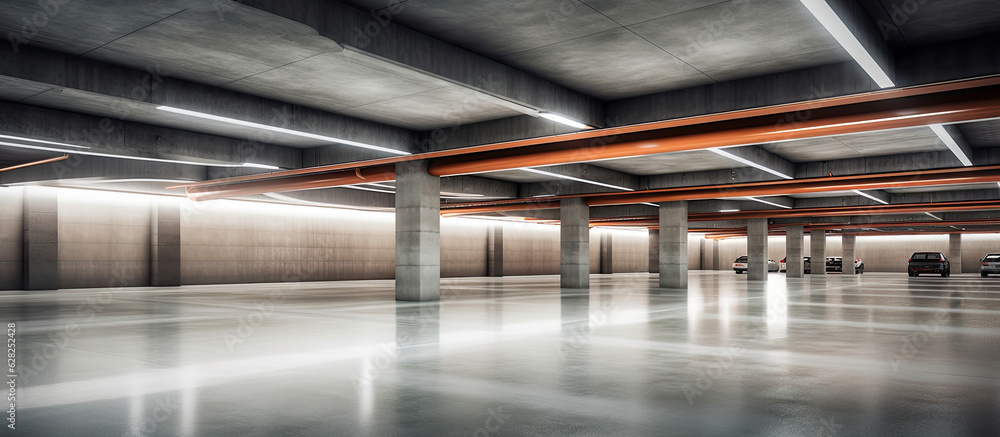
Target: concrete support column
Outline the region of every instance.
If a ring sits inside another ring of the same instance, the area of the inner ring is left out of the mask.
[[[688,206],[686,201],[660,202],[659,213],[659,286],[663,288],[681,288],[686,289],[688,285],[688,253],[687,248]]]
[[[58,193],[55,189],[44,187],[26,187],[24,192],[23,205],[23,243],[22,272],[23,290],[51,290],[59,288],[58,243]]]
[[[961,240],[962,234],[954,233],[949,235],[949,248],[947,257],[950,263],[951,272],[957,274],[962,272],[962,247]]]
[[[722,265],[720,249],[720,244],[719,240],[712,240],[712,263],[711,270],[722,270]]]
[[[396,183],[397,191],[395,196],[396,216],[396,260],[395,283],[396,300],[405,301],[435,301],[440,299],[440,178],[427,173],[427,160],[396,163]]]
[[[767,280],[768,274],[768,252],[767,248],[768,226],[766,218],[754,218],[747,221],[747,239],[748,271],[747,269],[748,280]]]
[[[172,199],[164,199],[153,202],[151,208],[150,280],[152,286],[180,286],[181,250],[180,204]]]
[[[612,234],[608,233],[604,233],[601,235],[600,248],[600,273],[605,274],[613,274],[613,245]]]
[[[850,234],[844,234],[842,237],[842,274],[851,275],[855,275],[854,262],[856,255],[855,251],[856,243],[856,235]]]
[[[561,288],[589,288],[590,261],[589,248],[589,207],[583,198],[561,199],[560,212],[560,228]]]
[[[804,273],[803,256],[803,239],[804,225],[788,225],[786,228],[786,275],[790,278],[802,278]]]
[[[487,259],[488,265],[488,276],[493,277],[503,277],[503,265],[504,261],[503,254],[503,224],[491,224],[488,237],[488,255]]]
[[[649,246],[648,247],[648,263],[649,273],[659,273],[659,229],[648,229]]]
[[[811,265],[811,275],[825,275],[826,273],[825,265],[826,251],[826,230],[811,230],[810,235],[811,245],[810,249]]]

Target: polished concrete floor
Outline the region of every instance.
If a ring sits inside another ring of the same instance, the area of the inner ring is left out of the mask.
[[[833,275],[793,280],[773,273],[767,283],[748,283],[745,274],[692,271],[688,292],[655,289],[656,276],[644,274],[594,275],[589,294],[559,289],[557,276],[444,279],[441,303],[394,303],[391,281],[370,281],[15,292],[0,292],[0,323],[17,323],[17,434],[56,436],[149,435],[211,436],[342,435],[514,436],[519,435],[579,435],[1000,436],[1000,279],[967,275],[909,278],[905,274],[867,273],[860,277]]]

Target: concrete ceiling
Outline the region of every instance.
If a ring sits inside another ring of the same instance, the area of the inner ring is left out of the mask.
[[[995,0],[980,0],[914,1],[906,2],[894,0],[857,0],[878,25],[884,38],[892,45],[898,47],[912,47],[955,40],[987,33],[1000,31],[1000,4]]]
[[[850,158],[891,155],[907,153],[946,150],[948,149],[929,128],[923,127],[901,129],[792,141],[761,145],[763,149],[794,162],[805,162],[835,160]]]
[[[680,173],[745,167],[747,166],[709,151],[687,151],[639,157],[600,161],[591,163],[594,165],[636,175],[651,175],[675,173]]]
[[[775,0],[764,2],[705,0],[664,1],[654,0],[637,0],[625,2],[618,0],[522,0],[501,2],[481,0],[410,0],[392,6],[394,20],[425,33],[590,95],[609,100],[849,60],[848,55],[797,0]],[[376,0],[348,0],[352,4],[372,11],[387,8],[387,2]]]
[[[976,148],[996,147],[1000,146],[1000,120],[989,120],[979,122],[965,123],[958,126],[962,136],[971,147]]]

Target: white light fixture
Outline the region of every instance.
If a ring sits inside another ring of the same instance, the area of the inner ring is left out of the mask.
[[[654,203],[643,202],[640,204],[645,205],[646,205],[659,208],[659,205]]]
[[[364,191],[377,192],[382,193],[395,194],[395,191],[384,190],[373,188],[364,187],[355,185],[343,185],[338,188],[344,188]]]
[[[720,213],[725,213],[738,212],[741,210],[737,209],[725,209],[723,210],[719,210]]]
[[[942,221],[943,221],[943,219],[929,212],[925,212],[925,214],[937,220]]]
[[[883,204],[889,204],[889,202],[887,202],[879,198],[863,192],[864,191],[858,190],[852,190],[854,193],[859,195],[870,199],[880,203]]]
[[[279,167],[271,165],[270,165],[251,163],[243,163],[242,165],[243,167],[256,168],[275,170],[277,170],[281,168]]]
[[[754,197],[750,196],[745,196],[746,199],[774,206],[785,209],[792,209],[792,207],[768,201]]]
[[[377,187],[389,189],[393,189],[394,191],[395,187],[394,186],[377,183],[366,183],[362,185],[367,185]]]
[[[972,166],[973,164],[969,158],[953,138],[941,124],[932,124],[928,126],[959,160],[964,166]]]
[[[554,173],[530,168],[522,168],[521,170],[547,176],[570,180],[588,184],[627,191],[634,191],[633,189],[599,182]]]
[[[133,160],[152,162],[157,162],[179,164],[229,168],[238,167],[244,167],[244,164],[232,164],[212,163],[165,159],[134,156],[110,154],[86,151],[70,150],[42,146],[38,146],[6,142],[0,141],[0,146],[5,146],[19,148],[74,154],[81,155]]]
[[[881,88],[887,88],[895,85],[892,81],[871,55],[837,15],[825,0],[801,0],[802,3],[823,26]]]
[[[591,129],[591,127],[583,123],[573,120],[561,115],[549,112],[539,112],[539,116],[555,122],[579,129]]]
[[[838,127],[857,125],[867,124],[908,119],[951,114],[960,111],[943,111],[939,112],[920,114],[915,114],[877,119],[864,120],[815,126],[776,131],[775,133],[785,133],[805,131]],[[792,140],[782,140],[785,141],[794,141]]]
[[[193,111],[167,106],[158,106],[157,109],[169,112],[237,125],[297,136],[329,142],[342,144],[400,155],[411,155],[407,152],[353,141],[321,135],[272,126],[241,120]]]
[[[732,160],[739,162],[744,164],[764,171],[782,178],[790,180],[794,178],[779,171],[750,160],[746,159],[720,149],[714,148],[708,150]]]
[[[29,138],[6,135],[0,135],[0,138],[10,139],[14,140],[30,142],[38,143],[43,144],[56,145],[75,148],[85,149],[89,149],[91,147],[49,141]]]

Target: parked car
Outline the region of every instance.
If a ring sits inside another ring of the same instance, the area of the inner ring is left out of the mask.
[[[803,267],[804,273],[811,273],[811,257],[803,257]],[[787,272],[786,257],[785,257],[780,260],[779,265],[779,272]]]
[[[842,257],[836,256],[827,257],[825,263],[827,272],[843,272],[843,261]],[[859,257],[854,263],[855,274],[863,274],[864,270],[864,263]]]
[[[982,258],[981,263],[981,277],[986,277],[990,274],[996,274],[1000,273],[1000,253],[989,253]]]
[[[921,273],[937,273],[944,277],[950,276],[950,263],[944,254],[939,252],[914,252],[908,261],[908,276],[912,277],[917,276]]]
[[[748,256],[740,256],[734,261],[733,265],[733,269],[737,275],[738,274],[745,273],[748,268]],[[775,272],[779,271],[779,267],[777,263],[772,259],[768,259],[768,272]]]

